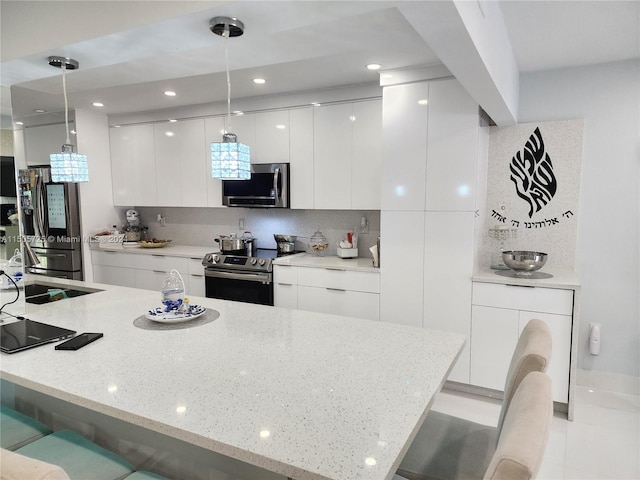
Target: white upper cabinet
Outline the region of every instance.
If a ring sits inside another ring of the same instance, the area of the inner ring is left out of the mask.
[[[316,107],[314,111],[314,208],[319,209],[351,209],[351,157],[352,135],[352,104],[339,104],[333,105]]]
[[[288,163],[290,154],[290,113],[287,109],[278,111],[257,113],[255,117],[255,140],[256,152],[255,159],[252,151],[252,163]]]
[[[380,210],[382,154],[383,143],[382,138],[382,100],[353,103],[352,158],[352,189],[351,208],[358,210]]]
[[[230,120],[226,115],[224,119],[225,130],[229,133],[235,134],[239,143],[242,143],[250,147],[251,163],[263,163],[258,161],[259,153],[256,142],[256,114],[244,114],[242,115],[232,115]],[[222,141],[222,134],[220,134],[217,141]]]
[[[382,105],[380,100],[367,101],[316,107],[314,111],[314,209],[380,209],[380,169],[382,161]]]
[[[154,135],[153,125],[134,125],[118,128],[110,128],[111,161],[113,188],[113,198],[115,206],[156,206],[158,201],[156,179]]]
[[[429,110],[426,183],[426,198],[425,209],[433,211],[475,211],[475,194],[478,151],[479,114],[478,105],[456,80],[432,81],[429,87]]]
[[[209,154],[205,144],[205,127],[203,118],[169,123],[154,124],[154,134],[156,158],[156,175],[158,191],[158,205],[165,206],[199,207],[207,205],[207,162]]]
[[[427,153],[427,127],[429,116],[429,82],[385,87],[383,97],[383,145],[382,183],[381,201],[383,210],[424,211],[425,201]]]
[[[289,112],[290,124],[290,152],[289,156],[290,168],[290,183],[291,209],[314,209],[314,158],[313,143],[314,133],[313,129],[314,123],[314,116],[313,107],[307,108],[294,109]]]
[[[222,207],[222,180],[212,178],[211,155],[210,144],[213,142],[221,142],[224,131],[225,121],[222,117],[211,117],[205,119],[205,136],[206,162],[207,203],[209,207]]]

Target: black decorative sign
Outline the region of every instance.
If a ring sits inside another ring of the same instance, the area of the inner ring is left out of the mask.
[[[545,148],[545,144],[538,126],[527,142],[522,151],[518,151],[513,157],[510,164],[511,180],[515,185],[517,195],[529,204],[528,216],[531,217],[549,203],[556,193],[558,185],[553,169],[551,158]]]

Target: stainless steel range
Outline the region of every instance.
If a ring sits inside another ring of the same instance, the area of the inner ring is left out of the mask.
[[[202,262],[204,267],[205,283],[205,297],[268,305],[274,305],[273,290],[273,273],[272,259],[277,256],[277,250],[257,249],[256,256],[227,255],[219,253],[210,253],[205,255]]]

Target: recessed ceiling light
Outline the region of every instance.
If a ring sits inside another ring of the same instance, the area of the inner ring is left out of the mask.
[[[174,132],[170,131],[166,131],[168,132],[165,132],[165,135],[168,137],[172,137],[174,136]]]
[[[418,99],[418,104],[421,105],[426,105],[428,104],[428,100],[426,99],[420,99],[419,101]]]
[[[236,115],[241,116],[239,115],[244,115],[244,112],[242,111],[234,111],[233,114]]]
[[[168,90],[166,91],[164,91],[164,95],[174,97],[172,96],[176,96],[176,92]]]
[[[46,113],[46,110],[42,109],[35,109],[34,112],[37,113]]]
[[[266,82],[266,80],[261,78],[254,78],[253,81],[256,84],[265,84]]]
[[[23,125],[25,124],[21,121],[16,121],[15,124],[18,125]]]
[[[96,107],[104,107],[104,104],[100,102],[93,102],[92,105]]]
[[[113,128],[121,128],[121,125],[113,125]]]
[[[321,106],[321,103],[315,102],[314,102],[310,104],[313,105],[311,106],[317,107]]]
[[[275,126],[277,127],[275,128],[280,129],[286,129],[286,126],[282,124],[279,124]]]
[[[70,129],[70,134],[72,135],[76,135],[77,133],[76,131],[72,129],[71,131]]]
[[[381,67],[381,65],[379,64],[372,63],[367,65],[366,68],[370,70],[379,70]]]
[[[176,123],[177,121],[177,119],[169,119],[168,122],[171,123]]]

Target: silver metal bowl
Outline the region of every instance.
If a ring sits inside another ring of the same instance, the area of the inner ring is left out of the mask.
[[[538,270],[544,266],[547,260],[547,254],[545,253],[532,251],[505,251],[501,253],[505,265],[516,272],[516,274],[526,275]]]

